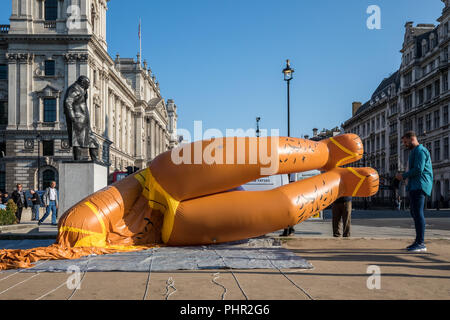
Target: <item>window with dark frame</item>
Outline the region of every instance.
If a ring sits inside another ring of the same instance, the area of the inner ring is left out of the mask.
[[[7,125],[8,123],[8,102],[6,101],[0,101],[0,125]]]
[[[48,123],[55,122],[56,122],[56,99],[54,98],[45,98],[44,101],[44,122]]]
[[[427,132],[431,131],[431,114],[427,114],[426,117],[426,130]]]
[[[2,158],[6,156],[6,142],[4,141],[2,142],[0,142],[0,158]]]
[[[426,147],[428,150],[431,156],[432,154],[432,146],[431,142],[427,142],[429,143],[426,143]],[[434,160],[433,158],[432,160]]]
[[[419,90],[418,95],[418,103],[419,105],[423,103],[424,101],[424,90],[423,88]]]
[[[426,88],[426,101],[427,101],[431,100],[432,96],[432,86],[430,85],[429,84]]]
[[[449,116],[448,109],[448,105],[443,107],[443,125],[445,125],[449,123]]]
[[[6,191],[6,172],[4,171],[0,171],[0,190],[4,192]]]
[[[8,65],[4,64],[0,64],[0,80],[8,80]]]
[[[436,80],[434,86],[435,84],[435,97],[438,97],[440,94],[440,80]]]
[[[45,20],[48,21],[55,21],[57,20],[58,0],[45,0]]]
[[[417,119],[418,134],[421,135],[424,133],[423,117],[421,117]]]
[[[448,138],[444,138],[444,145],[443,143],[444,149],[444,159],[449,159],[449,138],[447,137]]]
[[[440,110],[436,110],[434,113],[434,129],[438,129],[440,126]]]
[[[412,107],[412,94],[411,94],[405,97],[405,112],[408,111],[410,111]]]
[[[54,156],[54,141],[52,140],[46,140],[48,141],[43,141],[43,156]]]
[[[435,158],[434,161],[439,161],[440,159],[440,140],[436,140],[434,143]]]
[[[45,75],[48,76],[55,76],[56,74],[56,65],[54,60],[46,60],[45,63]]]

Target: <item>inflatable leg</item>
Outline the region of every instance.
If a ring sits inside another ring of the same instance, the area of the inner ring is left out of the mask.
[[[195,245],[217,243],[239,240],[257,236],[295,225],[307,219],[328,206],[338,198],[344,196],[366,197],[374,195],[378,190],[378,173],[372,168],[335,168],[325,173],[269,191],[236,191],[217,194],[181,202],[175,214],[173,225],[167,244],[172,245]]]
[[[247,137],[235,138],[221,138],[213,140],[195,142],[162,154],[151,162],[150,169],[154,177],[169,195],[178,201],[185,200],[229,190],[264,176],[264,172],[271,172],[267,175],[300,172],[315,169],[328,170],[337,166],[341,166],[361,159],[363,152],[363,146],[359,137],[353,134],[346,134],[318,142],[303,139],[278,137],[256,138]]]
[[[153,212],[149,206],[147,200],[142,194],[145,184],[145,176],[142,171],[88,197],[67,211],[59,221],[59,231],[56,243],[66,247],[90,247],[113,248],[119,249],[137,245],[161,242],[160,230],[162,226],[163,216],[160,212]]]

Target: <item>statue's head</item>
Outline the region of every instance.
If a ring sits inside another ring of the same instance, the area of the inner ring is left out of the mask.
[[[88,77],[84,76],[80,76],[77,81],[77,83],[83,87],[84,89],[88,89],[90,86],[90,81]]]

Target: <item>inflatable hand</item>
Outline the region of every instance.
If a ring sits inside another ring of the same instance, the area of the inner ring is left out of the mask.
[[[116,183],[88,197],[67,211],[60,220],[56,247],[85,250],[87,255],[93,249],[109,252],[116,250],[137,250],[160,244],[173,245],[204,245],[239,240],[257,236],[295,225],[309,218],[330,205],[341,196],[366,197],[374,195],[378,190],[378,174],[373,168],[342,168],[341,166],[360,160],[363,154],[363,147],[360,138],[352,133],[317,142],[303,139],[278,137],[256,138],[224,138],[195,142],[161,154],[150,163],[149,167]],[[259,178],[267,172],[271,174],[282,174],[313,170],[320,169],[322,174],[268,191],[228,191]],[[20,251],[16,256],[31,254]]]

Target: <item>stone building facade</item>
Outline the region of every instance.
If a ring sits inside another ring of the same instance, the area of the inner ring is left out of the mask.
[[[433,193],[429,200],[429,206],[437,206],[439,201],[443,199],[439,204],[448,206],[450,199],[450,156],[449,141],[450,137],[449,120],[449,114],[450,94],[448,82],[449,53],[448,49],[450,37],[449,23],[450,15],[450,1],[443,0],[444,8],[441,15],[437,20],[439,24],[419,24],[415,27],[412,22],[406,22],[404,40],[401,51],[402,55],[401,67],[388,78],[383,80],[372,96],[370,100],[363,105],[358,102],[353,102],[353,116],[343,124],[344,131],[359,134],[363,140],[365,149],[365,155],[360,165],[372,166],[378,170],[382,178],[381,183],[388,185],[397,171],[407,170],[409,151],[404,149],[401,143],[401,138],[404,133],[413,129],[418,135],[419,142],[429,149],[432,158],[434,173]]]
[[[136,59],[116,57],[111,58],[107,50],[106,34],[107,0],[12,0],[12,12],[9,25],[0,25],[0,190],[13,190],[16,183],[22,183],[25,189],[32,188],[43,189],[51,179],[58,181],[59,162],[72,159],[72,151],[69,146],[63,109],[63,100],[66,89],[82,74],[92,79],[88,97],[91,119],[91,127],[100,143],[100,158],[111,164],[109,172],[124,171],[129,166],[144,168],[150,160],[159,154],[177,145],[176,129],[177,119],[177,107],[172,99],[166,100],[162,97],[158,82],[145,61],[141,64],[139,54]]]

